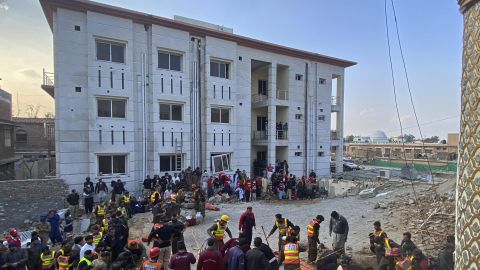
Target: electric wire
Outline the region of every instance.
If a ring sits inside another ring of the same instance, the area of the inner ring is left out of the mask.
[[[405,75],[407,87],[409,94],[410,101],[415,118],[419,133],[422,144],[422,149],[424,153],[425,153],[425,145],[424,138],[420,125],[414,102],[407,70],[401,41],[399,33],[399,29],[398,24],[394,2],[395,1],[391,0],[391,2],[393,13],[396,31],[397,40],[398,40],[399,49],[402,61],[404,73]],[[433,186],[435,186],[434,178],[429,160],[427,154],[425,154],[427,162],[428,169],[432,178],[432,182]],[[436,189],[434,188],[434,193],[436,193]],[[403,136],[402,139],[403,141]]]
[[[386,31],[389,62],[392,81],[394,100],[396,111],[397,116],[400,128],[400,134],[403,139],[404,136],[403,127],[400,116],[398,103],[397,96],[395,78],[393,64],[391,52],[390,38],[388,22],[387,0],[384,0],[384,11]],[[402,144],[404,160],[406,168],[410,177],[411,186],[414,194],[415,202],[417,201],[417,197],[412,178],[411,171],[409,168],[405,148],[405,142],[402,138]]]

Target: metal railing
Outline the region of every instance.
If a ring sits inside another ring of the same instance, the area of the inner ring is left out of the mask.
[[[276,93],[276,98],[280,100],[288,100],[288,90],[277,90]]]
[[[54,73],[52,72],[46,72],[44,68],[43,70],[43,81],[42,85],[54,86]]]
[[[277,130],[276,133],[276,139],[279,140],[287,140],[288,138],[288,131],[286,130]]]
[[[265,101],[269,98],[268,97],[267,95],[258,94],[254,94],[253,96],[252,94],[252,103],[255,103]]]
[[[266,130],[262,131],[259,131],[256,130],[252,131],[252,139],[255,140],[267,140],[268,136],[267,132]]]

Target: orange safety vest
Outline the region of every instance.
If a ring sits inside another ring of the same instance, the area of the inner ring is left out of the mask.
[[[214,232],[213,231],[215,240],[223,240],[225,231],[227,227],[226,225],[222,226],[219,221],[218,223],[217,221],[217,228]]]
[[[396,263],[396,269],[403,270],[411,270],[412,268],[413,256],[409,257],[407,255],[404,259]]]
[[[383,233],[383,230],[377,231],[374,229],[372,234],[373,234],[374,237],[381,237]]]
[[[41,253],[40,258],[42,262],[42,269],[51,269],[53,266],[54,262],[54,258],[55,252],[51,251],[49,255],[45,255],[44,253]]]
[[[56,270],[67,270],[74,264],[69,264],[70,258],[70,256],[62,256],[64,255],[57,257],[58,269]]]
[[[296,265],[300,264],[299,251],[299,245],[296,243],[288,243],[283,246],[284,255],[285,257],[284,264],[287,265]]]
[[[308,224],[307,229],[307,236],[310,238],[314,237],[314,226],[318,224],[319,224],[317,220],[316,219],[312,219],[312,221]]]
[[[160,270],[162,268],[162,264],[159,262],[145,261],[142,266],[141,269],[144,270]]]
[[[279,224],[278,220],[277,222],[276,220],[276,223],[275,223],[279,231],[279,234],[283,236],[284,235],[286,234],[288,224],[287,226],[287,220],[288,219],[284,218],[283,223]]]

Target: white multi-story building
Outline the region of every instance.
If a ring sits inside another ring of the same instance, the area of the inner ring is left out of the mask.
[[[44,88],[55,97],[56,111],[56,140],[57,176],[66,180],[71,185],[80,185],[86,176],[122,179],[130,190],[136,190],[145,175],[177,171],[188,166],[201,168],[213,172],[241,169],[252,174],[254,159],[265,160],[273,164],[278,160],[288,160],[290,172],[298,176],[313,170],[319,175],[329,175],[331,168],[331,149],[333,149],[337,171],[342,171],[343,125],[344,69],[356,63],[269,43],[233,34],[232,29],[180,17],[173,20],[84,0],[40,0],[46,17],[53,33],[54,51],[54,80],[44,79]]]

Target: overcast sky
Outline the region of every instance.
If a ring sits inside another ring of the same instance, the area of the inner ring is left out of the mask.
[[[345,75],[345,134],[367,135],[376,130],[383,130],[390,136],[400,135],[399,125],[396,117],[387,50],[383,0],[325,0],[297,1],[277,0],[235,1],[213,0],[194,1],[176,0],[101,0],[101,2],[170,18],[179,15],[226,26],[234,29],[234,33],[267,41],[358,62],[356,66],[347,69]],[[462,28],[462,18],[455,0],[395,0],[398,23],[415,103],[424,134],[428,136],[437,135],[445,139],[447,133],[459,131]],[[54,100],[40,89],[42,68],[53,72],[53,58],[52,35],[38,1],[34,0],[0,0],[0,86],[14,95],[14,114],[25,115],[27,105],[41,106],[40,115],[54,111]],[[396,39],[392,41],[393,58],[401,118],[407,132],[419,136],[410,104]],[[395,29],[392,22],[390,30],[393,38]],[[393,23],[393,16],[389,8],[389,18]]]

